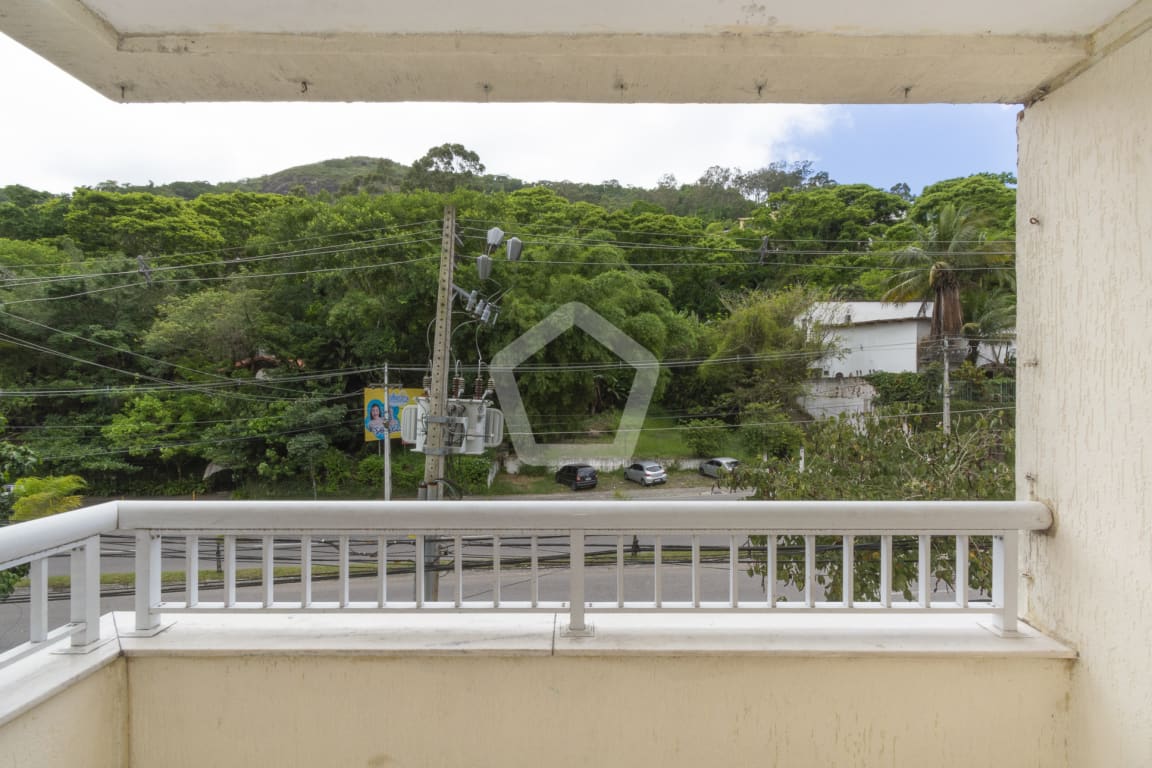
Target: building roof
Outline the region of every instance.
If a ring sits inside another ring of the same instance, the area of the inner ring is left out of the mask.
[[[917,302],[899,303],[856,301],[844,302],[815,302],[809,315],[816,321],[828,326],[840,326],[913,320],[930,320],[933,307],[933,302]]]
[[[581,3],[541,3],[536,0],[510,0],[383,3],[378,0],[197,0],[4,0],[0,30],[116,101],[533,101],[682,103],[829,103],[1030,102],[1078,74],[1152,22],[1152,4],[1144,0],[970,0],[962,4],[943,0],[825,0],[818,2],[719,0],[587,0]]]

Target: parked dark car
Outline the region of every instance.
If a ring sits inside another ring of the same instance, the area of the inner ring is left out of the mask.
[[[594,467],[586,464],[572,464],[562,466],[556,473],[555,478],[556,482],[570,487],[573,491],[577,490],[595,488],[598,482],[598,476]]]
[[[667,476],[665,471],[662,466],[654,462],[649,461],[633,463],[625,471],[625,479],[639,483],[643,486],[647,486],[667,482]]]

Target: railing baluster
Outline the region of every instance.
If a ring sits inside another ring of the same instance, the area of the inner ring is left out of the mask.
[[[931,607],[931,535],[919,535],[918,540],[918,568],[917,572],[918,590],[918,601],[920,606],[926,609]]]
[[[501,540],[499,536],[493,536],[493,608],[499,608],[501,599]]]
[[[454,570],[456,578],[456,583],[454,603],[457,608],[463,607],[463,537],[457,534],[454,538]]]
[[[414,591],[416,607],[423,607],[425,600],[425,592],[424,588],[425,580],[425,539],[424,535],[416,535],[414,542],[414,564],[415,580]]]
[[[585,619],[585,591],[584,556],[585,550],[584,531],[580,529],[573,529],[570,534],[570,574],[569,603],[570,617],[568,629],[569,633],[582,634],[589,632]]]
[[[338,601],[339,607],[344,608],[348,607],[350,600],[350,538],[346,535],[341,535],[338,541]]]
[[[48,634],[48,601],[47,558],[40,558],[31,561],[29,574],[30,584],[30,626],[29,639],[31,643],[40,643],[46,641]]]
[[[854,535],[844,535],[842,543],[842,600],[844,607],[849,608],[854,605],[854,582],[855,546]]]
[[[539,579],[538,546],[538,537],[534,535],[531,538],[530,550],[531,568],[531,581],[530,585],[531,597],[531,604],[533,608],[538,607],[539,601]]]
[[[775,533],[765,533],[765,571],[766,603],[768,607],[773,608],[777,607],[777,594],[776,590],[777,582],[777,548],[778,540]]]
[[[378,573],[377,596],[377,601],[378,607],[382,608],[386,606],[388,598],[387,590],[388,582],[388,540],[387,536],[379,536],[377,539],[377,569]]]
[[[199,602],[199,537],[193,535],[185,537],[185,569],[186,603],[187,608],[194,608]]]
[[[225,607],[234,607],[236,603],[237,559],[237,541],[235,535],[224,535],[224,553],[223,560],[225,589],[224,602]]]
[[[692,606],[699,609],[701,602],[701,579],[700,556],[700,544],[698,535],[691,536],[691,554],[692,560],[691,564],[692,586]]]
[[[81,647],[97,642],[100,638],[100,536],[87,539],[82,546],[71,553],[71,622],[84,624],[84,630],[73,635],[71,639],[71,647]]]
[[[300,541],[301,587],[301,608],[306,609],[312,605],[313,539],[311,535],[303,535]]]
[[[616,548],[616,585],[617,607],[622,608],[624,604],[624,534],[617,535]]]
[[[1017,531],[1008,531],[993,537],[993,603],[999,610],[993,620],[993,624],[1001,633],[1007,635],[1017,632],[1017,606],[1018,551],[1019,535]]]
[[[662,607],[662,536],[656,535],[654,542],[654,603],[657,608]]]
[[[274,562],[275,558],[274,547],[275,540],[273,536],[266,535],[262,539],[262,587],[263,605],[267,608],[272,606],[274,602]]]
[[[816,538],[813,534],[804,536],[805,550],[805,557],[804,602],[805,606],[810,608],[815,606],[816,549]]]
[[[956,540],[955,589],[957,606],[963,608],[968,607],[969,579],[969,537],[965,535],[957,535]]]
[[[739,583],[738,579],[739,551],[739,546],[735,535],[730,535],[729,572],[730,606],[736,609],[739,605]]]
[[[883,534],[880,538],[880,603],[882,607],[889,608],[892,604],[893,552],[893,536]]]
[[[148,631],[160,625],[161,618],[156,608],[160,602],[161,556],[160,537],[154,535],[149,531],[143,530],[136,533],[136,570],[135,595],[136,631]]]

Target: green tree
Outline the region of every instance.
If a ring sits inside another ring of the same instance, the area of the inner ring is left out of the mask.
[[[960,421],[949,435],[934,427],[919,429],[916,421],[891,412],[864,417],[821,420],[811,425],[805,438],[806,457],[802,468],[794,459],[777,459],[744,469],[733,482],[756,486],[759,497],[786,500],[1008,500],[1014,498],[1013,432],[1008,418],[999,413]],[[876,541],[857,541],[855,600],[876,600],[879,595],[879,557]],[[826,553],[818,559],[818,581],[832,601],[840,598],[841,582],[840,537],[817,537],[817,547]],[[897,537],[893,577],[894,589],[910,600],[917,567],[914,537]],[[970,546],[971,585],[986,592],[991,588],[990,540],[974,536]],[[954,587],[954,546],[943,537],[934,537],[931,568],[934,577]],[[804,577],[802,558],[781,556],[776,578],[802,588]],[[798,537],[782,537],[784,551],[803,551],[803,541]],[[759,536],[752,544],[763,548],[764,539]],[[762,562],[752,569],[765,576]]]
[[[970,220],[981,228],[993,233],[993,239],[998,239],[1013,231],[1015,218],[1016,190],[1016,178],[1010,174],[979,173],[970,176],[940,181],[927,186],[909,209],[909,218],[915,223],[928,226],[933,219],[939,216],[945,206],[968,210]]]
[[[404,187],[409,190],[421,189],[437,192],[451,192],[460,187],[469,188],[484,171],[485,167],[476,153],[459,144],[446,143],[429,149],[427,153],[413,163],[405,180]]]
[[[763,204],[770,195],[785,189],[802,187],[806,179],[814,173],[811,161],[800,161],[789,163],[785,161],[776,161],[767,166],[747,172],[739,173],[734,183],[744,197],[756,204]]]
[[[867,251],[872,240],[883,236],[889,227],[901,220],[907,208],[907,202],[897,195],[863,184],[788,188],[770,195],[764,208],[756,214],[757,226],[765,231],[787,251]]]
[[[170,299],[159,307],[159,316],[143,339],[143,347],[149,354],[193,368],[219,369],[230,370],[256,355],[269,337],[270,315],[265,309],[263,292],[253,288],[207,288],[195,293]]]
[[[804,289],[797,288],[773,293],[756,290],[726,296],[723,302],[728,314],[710,325],[708,331],[712,354],[700,367],[701,378],[718,385],[721,391],[728,393],[724,399],[739,408],[752,403],[775,404],[782,408],[791,408],[811,365],[831,350],[826,335],[820,327],[803,327],[800,322],[816,298]]]
[[[219,260],[217,252],[226,242],[214,222],[180,198],[166,197],[145,193],[130,193],[80,189],[75,192],[65,219],[67,232],[84,250],[103,253],[122,252],[133,257],[143,255],[182,254],[181,263],[205,263]]]

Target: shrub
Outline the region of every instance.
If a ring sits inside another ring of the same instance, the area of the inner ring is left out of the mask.
[[[745,407],[741,420],[740,437],[747,450],[757,455],[766,455],[770,457],[783,458],[790,456],[800,447],[803,441],[803,432],[789,420],[776,404],[753,404]]]
[[[695,457],[706,457],[721,454],[725,443],[727,425],[723,421],[716,419],[696,419],[688,422],[682,438]]]

